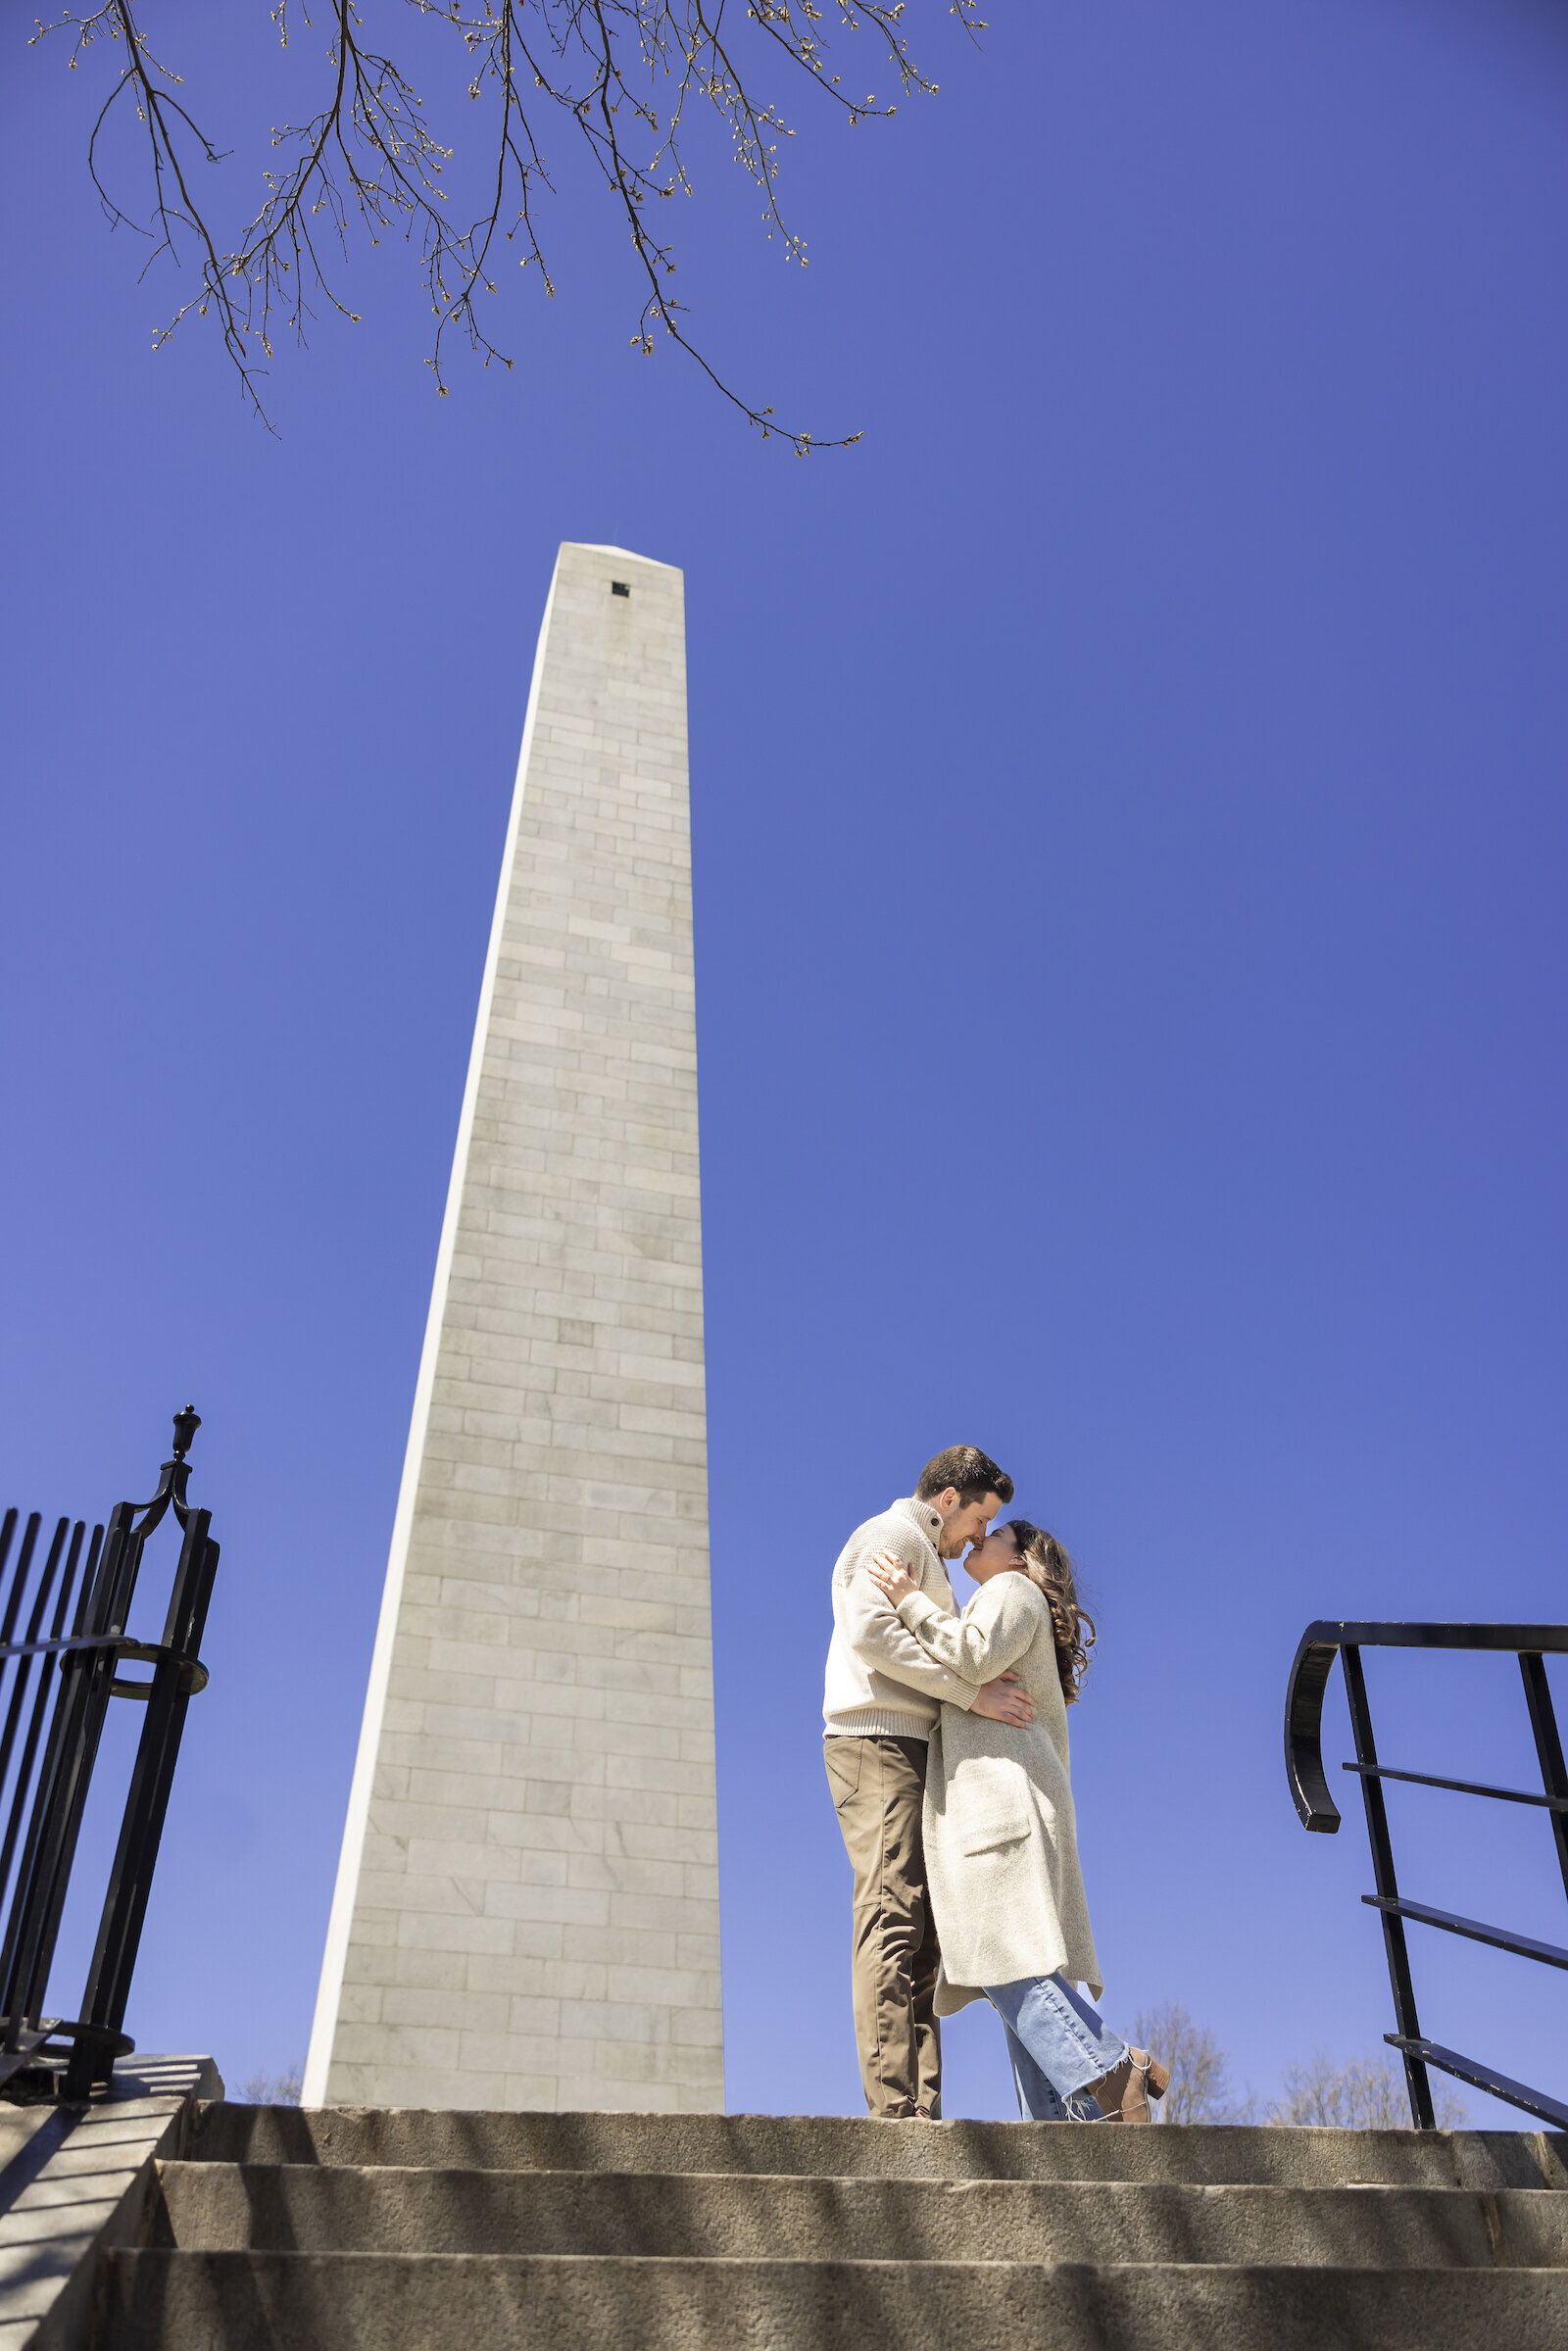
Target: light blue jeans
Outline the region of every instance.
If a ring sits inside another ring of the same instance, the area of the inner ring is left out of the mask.
[[[1114,2069],[1128,2053],[1128,2044],[1106,2030],[1100,2016],[1059,1974],[984,1988],[1004,2024],[1022,2119],[1036,2120],[1098,2120],[1101,2110],[1084,2087]]]

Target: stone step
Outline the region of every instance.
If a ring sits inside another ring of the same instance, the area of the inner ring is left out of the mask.
[[[878,2122],[863,2118],[509,2112],[469,2110],[268,2108],[213,2102],[200,2110],[186,2151],[195,2160],[237,2163],[589,2172],[745,2173],[834,2178],[1040,2180],[1216,2185],[1465,2187],[1486,2191],[1568,2186],[1568,2137],[1547,2131],[1432,2132],[1166,2126],[1131,2131],[1102,2125]]]
[[[531,2256],[182,2252],[140,2249],[102,2256],[95,2340],[103,2351],[445,2351],[460,2341],[497,2351],[965,2351],[1021,2344],[1034,2351],[1550,2351],[1568,2341],[1568,2283],[1559,2270],[1368,2271],[1350,2268],[1136,2266],[1102,2269],[1073,2264],[733,2261]]]
[[[843,2180],[747,2174],[594,2174],[230,2165],[163,2162],[141,2232],[142,2242],[193,2252],[254,2250],[303,2253],[633,2256],[757,2262],[838,2262],[1321,2265],[1344,2268],[1546,2268],[1568,2266],[1568,2196],[1454,2189],[1218,2187],[1036,2181]]]

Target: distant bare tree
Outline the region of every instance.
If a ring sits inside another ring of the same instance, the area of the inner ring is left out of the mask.
[[[1294,2065],[1285,2073],[1283,2095],[1266,2106],[1263,2119],[1267,2124],[1354,2129],[1409,2129],[1411,2118],[1402,2070],[1372,2058],[1340,2062],[1321,2050],[1306,2062]],[[1172,2082],[1161,2108],[1167,2123],[1209,2124],[1255,2124],[1258,2119],[1256,2098],[1250,2090],[1239,2098],[1229,2083],[1226,2057],[1211,2029],[1196,2022],[1182,2002],[1140,2011],[1132,2025],[1135,2044],[1152,2050],[1171,2066]],[[1433,2102],[1439,2128],[1461,2129],[1468,2118],[1461,2099],[1439,2091]]]
[[[240,2092],[240,2102],[258,2105],[284,2106],[299,2106],[303,2085],[303,2066],[297,2061],[288,2066],[281,2075],[273,2076],[260,2071],[248,2079]]]
[[[1270,2124],[1374,2130],[1410,2129],[1410,2107],[1402,2070],[1371,2058],[1339,2063],[1321,2050],[1306,2063],[1294,2066],[1284,2075],[1284,2097],[1268,2106],[1266,2119]],[[1462,2128],[1468,2118],[1462,2099],[1441,2092],[1433,2100],[1439,2129]]]
[[[1237,2099],[1227,2079],[1227,2061],[1211,2029],[1198,2024],[1183,2004],[1175,2001],[1138,2012],[1133,2024],[1134,2044],[1156,2053],[1171,2069],[1172,2081],[1161,2106],[1163,2121],[1174,2124],[1251,2124],[1257,2119],[1251,2093]]]
[[[750,0],[738,15],[724,0],[313,0],[325,31],[322,102],[306,120],[273,129],[283,167],[264,175],[269,194],[235,244],[228,245],[194,191],[195,168],[222,158],[177,95],[182,76],[153,55],[141,24],[144,0],[102,0],[36,25],[35,42],[56,31],[70,35],[74,70],[102,46],[121,51],[88,143],[88,166],[110,224],[141,228],[104,179],[100,146],[106,123],[128,107],[141,125],[151,184],[150,256],[189,248],[199,265],[197,288],[156,339],[162,344],[191,312],[214,318],[257,414],[265,418],[256,376],[279,326],[303,343],[314,298],[353,319],[337,278],[355,222],[375,242],[395,231],[417,246],[436,325],[430,366],[444,394],[444,345],[454,332],[486,362],[505,359],[479,318],[478,298],[495,293],[502,246],[514,240],[554,293],[538,232],[538,191],[553,188],[544,129],[552,122],[583,146],[627,230],[646,287],[634,347],[651,355],[658,331],[672,339],[765,436],[778,432],[803,456],[813,446],[847,446],[858,433],[819,442],[733,391],[686,336],[668,280],[676,267],[668,238],[651,225],[650,208],[691,187],[683,153],[689,102],[706,102],[722,121],[737,159],[761,196],[765,232],[804,266],[805,246],[781,219],[776,192],[778,141],[795,133],[754,77],[765,61],[800,76],[852,124],[897,109],[847,95],[829,65],[818,0]],[[454,151],[428,125],[422,100],[390,50],[404,10],[448,32],[471,100],[486,107],[484,197],[468,225],[449,216],[440,177]],[[829,0],[840,30],[879,35],[901,90],[936,91],[911,61],[901,26],[905,0]],[[311,0],[270,0],[270,15],[285,48],[295,19],[314,31]],[[949,0],[950,11],[971,36],[984,29],[976,0]]]

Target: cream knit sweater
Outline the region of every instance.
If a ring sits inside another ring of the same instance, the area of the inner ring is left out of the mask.
[[[937,1661],[903,1622],[863,1569],[876,1552],[893,1549],[938,1610],[951,1616],[956,1606],[946,1568],[936,1546],[943,1526],[939,1512],[917,1499],[906,1497],[856,1530],[840,1554],[831,1580],[834,1628],[827,1660],[824,1695],[825,1736],[929,1738],[943,1701],[967,1711],[979,1687]]]

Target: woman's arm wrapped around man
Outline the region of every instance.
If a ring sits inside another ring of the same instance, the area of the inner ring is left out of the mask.
[[[1008,1574],[997,1578],[982,1590],[963,1617],[945,1616],[924,1592],[916,1591],[900,1597],[896,1612],[907,1628],[936,1660],[968,1683],[983,1684],[1004,1672],[1031,1646],[1039,1631],[1043,1604],[1033,1587],[1023,1576]]]

